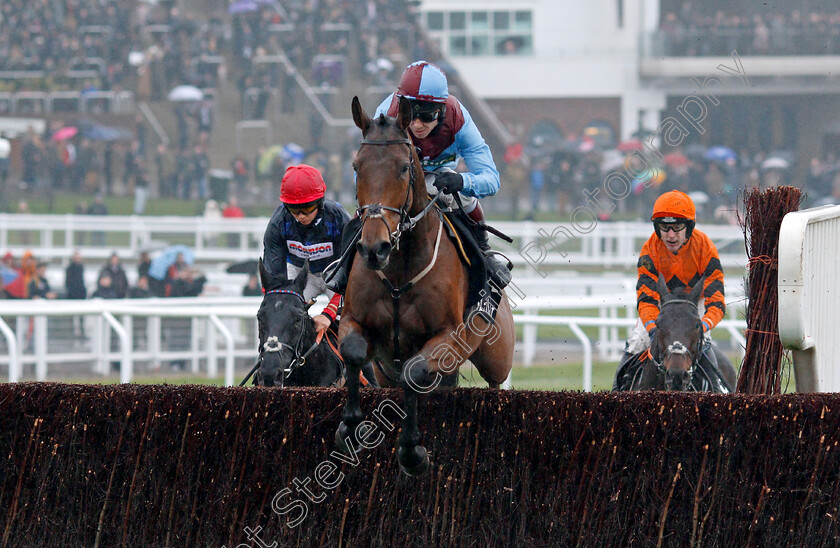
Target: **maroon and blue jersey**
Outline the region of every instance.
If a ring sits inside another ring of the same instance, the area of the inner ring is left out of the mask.
[[[444,118],[425,139],[418,139],[412,135],[412,141],[418,148],[424,171],[433,172],[443,167],[455,169],[459,159],[463,158],[468,171],[461,174],[463,178],[464,186],[460,192],[465,195],[480,198],[493,195],[500,189],[500,178],[490,150],[466,108],[453,95],[449,95],[445,102],[446,110]],[[376,110],[375,117],[383,113],[392,117],[397,117],[399,98],[392,93]]]

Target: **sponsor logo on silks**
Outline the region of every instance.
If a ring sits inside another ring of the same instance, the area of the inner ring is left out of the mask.
[[[290,254],[305,259],[316,260],[333,256],[334,252],[334,246],[332,242],[325,242],[306,245],[296,241],[288,240],[287,245]]]
[[[426,168],[434,169],[456,162],[456,154],[450,154],[450,155],[439,157],[433,160],[428,157],[423,158],[421,164],[425,171],[429,171],[431,170]]]

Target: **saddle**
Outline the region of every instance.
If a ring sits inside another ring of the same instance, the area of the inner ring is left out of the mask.
[[[473,314],[478,313],[489,323],[494,323],[499,303],[503,294],[490,280],[483,253],[474,238],[470,229],[466,225],[458,211],[445,212],[438,209],[448,236],[456,248],[463,263],[468,267],[468,292],[466,308],[464,316],[465,320]]]

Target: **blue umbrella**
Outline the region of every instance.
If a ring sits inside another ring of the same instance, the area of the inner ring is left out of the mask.
[[[254,12],[259,10],[259,6],[256,1],[252,0],[239,0],[229,6],[228,12],[231,14],[237,14],[241,13]]]
[[[100,125],[91,125],[82,129],[82,136],[93,141],[107,141],[130,140],[133,138],[132,132],[126,129],[118,128]]]
[[[19,272],[13,269],[0,265],[0,287],[7,285],[12,282],[19,277]]]
[[[707,160],[723,162],[736,158],[735,152],[730,148],[723,146],[715,146],[710,148],[705,152],[704,157]]]
[[[160,255],[152,259],[150,267],[148,272],[149,276],[161,281],[166,278],[167,270],[175,261],[178,254],[182,253],[186,263],[191,265],[194,261],[194,253],[190,248],[184,245],[173,245],[161,251]]]

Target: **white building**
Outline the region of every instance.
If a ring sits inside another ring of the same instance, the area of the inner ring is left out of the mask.
[[[564,135],[581,133],[592,121],[612,126],[618,140],[628,139],[641,128],[659,131],[665,142],[657,141],[657,146],[697,143],[707,146],[724,144],[742,153],[786,149],[796,151],[800,166],[806,166],[811,156],[840,155],[840,34],[837,24],[840,6],[827,0],[801,0],[778,7],[744,0],[721,1],[643,0],[421,0],[422,22],[454,67],[509,127],[524,137],[540,121],[553,121]],[[706,24],[667,32],[659,29],[687,14],[705,18]]]

